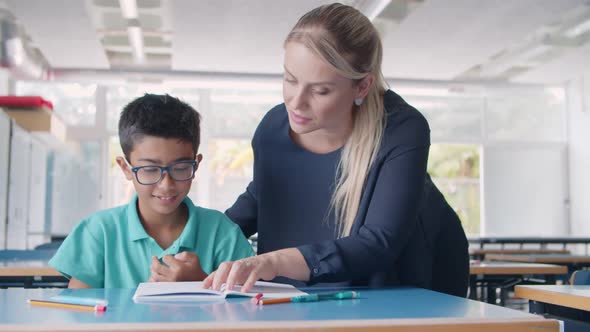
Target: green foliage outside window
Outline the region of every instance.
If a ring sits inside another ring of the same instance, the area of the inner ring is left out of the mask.
[[[480,150],[479,145],[459,144],[433,144],[430,149],[428,167],[428,171],[436,185],[444,195],[449,203],[457,213],[461,220],[466,233],[470,235],[479,235],[480,231]]]

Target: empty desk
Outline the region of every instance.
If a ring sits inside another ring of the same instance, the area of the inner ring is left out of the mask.
[[[67,279],[47,264],[49,260],[55,252],[55,250],[0,250],[0,287],[63,287],[67,286]]]
[[[520,262],[533,263],[541,263],[552,264],[567,265],[570,273],[582,267],[590,267],[590,256],[580,255],[549,254],[535,254],[519,255],[497,254],[488,254],[485,259],[496,261]]]
[[[515,289],[515,295],[520,298],[529,299],[529,312],[545,315],[549,317],[561,319],[565,322],[565,331],[590,331],[590,286],[554,285],[548,285],[546,286],[517,286]]]
[[[570,254],[569,250],[563,249],[472,249],[469,251],[471,258],[481,260],[485,259],[486,255],[493,254],[562,254],[567,255],[565,254]]]
[[[489,303],[496,303],[496,287],[502,290],[499,304],[504,305],[506,295],[505,291],[516,284],[524,282],[530,282],[531,277],[540,278],[545,282],[551,284],[555,283],[555,276],[567,274],[568,270],[566,266],[546,264],[507,262],[471,262],[470,267],[470,298],[475,299],[485,300]],[[479,289],[481,296],[477,296]]]

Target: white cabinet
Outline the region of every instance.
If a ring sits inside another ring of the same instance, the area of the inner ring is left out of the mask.
[[[4,112],[0,110],[0,249],[6,249],[6,232],[8,197],[8,178],[9,162],[10,140],[10,126],[11,124],[10,119]]]
[[[30,169],[31,153],[31,137],[29,133],[17,125],[13,121],[12,126],[12,136],[10,142],[10,161],[9,174],[8,197],[8,211],[7,230],[6,247],[9,249],[27,249],[27,241],[26,241],[28,225]]]
[[[43,142],[35,137],[31,139],[30,175],[29,192],[29,212],[28,235],[27,239],[28,243],[27,247],[32,248],[43,243],[50,242],[50,219],[49,212],[50,206],[48,202],[51,198],[50,193],[48,189],[50,177],[48,173],[51,153],[51,149]]]
[[[51,234],[58,236],[67,236],[77,221],[76,212],[78,208],[79,191],[78,187],[83,179],[79,179],[75,171],[75,160],[70,154],[61,152],[54,155],[53,166],[53,172],[51,194],[52,205],[51,210]]]

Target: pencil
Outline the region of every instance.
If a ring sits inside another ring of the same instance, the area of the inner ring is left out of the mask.
[[[107,306],[101,305],[89,305],[71,304],[53,301],[40,300],[28,299],[28,303],[32,305],[65,308],[70,309],[74,309],[90,311],[97,311],[102,312],[106,311]]]
[[[285,303],[291,302],[291,298],[277,298],[273,299],[261,299],[259,302],[260,305],[274,304]]]
[[[353,299],[358,297],[359,293],[355,291],[342,291],[344,292],[322,293],[311,294],[305,295],[297,296],[289,298],[282,298],[268,299],[266,300],[262,299],[256,304],[264,305],[284,303],[295,302],[295,303],[306,302],[314,302],[324,300],[332,300]]]

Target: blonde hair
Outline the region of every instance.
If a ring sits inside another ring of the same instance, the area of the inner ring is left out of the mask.
[[[353,118],[354,122],[352,132],[342,150],[341,157],[336,174],[336,183],[330,206],[334,211],[338,236],[343,237],[349,235],[358,211],[365,181],[379,148],[385,124],[385,115],[383,103],[383,96],[386,86],[381,70],[382,54],[382,47],[379,35],[372,23],[361,13],[353,7],[336,3],[316,8],[302,16],[286,38],[285,45],[289,42],[300,42],[331,65],[342,75],[358,83],[370,73],[375,78],[368,94]]]

